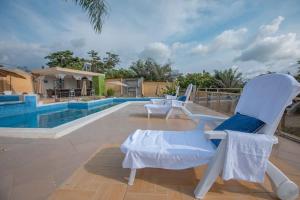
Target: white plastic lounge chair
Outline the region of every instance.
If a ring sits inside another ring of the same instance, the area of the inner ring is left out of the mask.
[[[212,126],[226,120],[223,118],[204,115],[192,115],[191,113],[190,117],[195,120],[201,120],[196,130],[190,131],[166,131],[144,130],[138,130],[126,139],[126,140],[121,146],[121,151],[126,154],[125,158],[123,162],[123,168],[131,168],[128,184],[132,186],[137,169],[149,167],[154,168],[175,169],[183,169],[195,167],[203,164],[208,163],[208,167],[203,178],[197,186],[194,192],[196,198],[203,199],[217,178],[222,172],[226,155],[227,131],[204,131],[205,124]],[[238,134],[247,134],[247,137],[266,137],[276,141],[276,137],[273,136],[276,130],[285,109],[300,92],[300,84],[291,76],[283,74],[270,74],[259,76],[248,82],[244,88],[235,111],[264,121],[265,125],[257,132],[261,134],[250,134],[238,132]],[[289,178],[268,160],[266,172],[274,186],[274,191],[279,199],[286,200],[293,200],[297,198],[299,193],[298,186],[288,179]],[[209,139],[222,139],[220,145],[216,148]]]
[[[150,99],[150,102],[154,104],[161,104],[165,103],[166,100],[176,100],[179,94],[180,87],[178,85],[176,88],[176,92],[174,96],[172,95],[165,95],[165,98],[155,99]]]
[[[12,91],[7,91],[9,90],[3,92],[5,96],[6,95],[12,95]]]
[[[148,118],[150,118],[151,114],[153,114],[166,115],[166,119],[167,119],[171,116],[172,112],[176,109],[182,110],[186,105],[190,97],[190,95],[192,91],[193,86],[194,85],[190,84],[187,89],[184,96],[182,96],[175,100],[167,100],[159,101],[162,103],[146,104],[144,106],[148,114]]]

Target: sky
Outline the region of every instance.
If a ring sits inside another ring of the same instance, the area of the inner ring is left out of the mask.
[[[82,9],[71,0],[0,0],[0,63],[9,66],[27,66],[31,68],[36,68],[46,64],[45,56],[54,51],[71,49],[76,56],[86,57],[89,50],[94,49],[104,56],[105,52],[110,51],[120,55],[121,62],[118,67],[129,67],[131,63],[139,59],[151,57],[161,64],[171,62],[174,68],[183,73],[202,72],[203,70],[211,72],[216,69],[238,68],[245,76],[250,77],[269,71],[296,73],[298,67],[297,62],[300,58],[300,0],[294,0],[157,0],[106,0],[109,14],[104,18],[103,30],[100,34],[96,33],[89,22],[88,15]]]

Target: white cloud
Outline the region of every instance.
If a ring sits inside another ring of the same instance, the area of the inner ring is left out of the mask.
[[[284,17],[280,16],[279,16],[273,20],[270,24],[260,26],[259,31],[259,35],[263,36],[273,34],[277,32],[280,26],[284,19]]]
[[[198,54],[198,53],[201,54],[205,54],[209,52],[210,50],[209,46],[204,45],[200,44],[197,45],[197,46],[191,49],[191,53]]]
[[[234,60],[241,61],[251,61],[251,60],[263,63],[275,62],[279,62],[282,60],[287,60],[286,62],[293,60],[299,59],[300,55],[300,41],[297,37],[296,33],[289,33],[278,35],[273,35],[279,30],[280,26],[284,19],[285,18],[281,16],[276,17],[270,24],[260,26],[258,31],[257,36],[253,41],[250,41],[249,45],[244,49],[242,49],[241,54]],[[276,68],[280,68],[279,66]]]
[[[293,74],[295,74],[298,70],[299,65],[296,62],[292,63],[287,62],[284,60],[279,60],[277,61],[276,61],[268,63],[268,64],[255,61],[248,61],[244,62],[239,65],[239,70],[243,72],[244,76],[248,77],[249,78],[259,75],[263,73],[272,72],[276,72],[285,73],[289,72]]]
[[[44,56],[45,56],[49,53],[50,49],[45,48],[38,44],[30,43],[25,43],[18,41],[0,41],[0,62],[9,64],[15,66],[23,66],[28,65],[25,63],[31,63],[31,67],[40,67],[42,62],[43,64],[44,62]]]
[[[247,28],[236,29],[238,30],[229,29],[231,30],[226,30],[217,36],[216,37],[212,43],[207,45],[200,44],[195,47],[190,51],[193,53],[197,53],[204,54],[213,52],[224,49],[237,49],[241,47],[245,42],[245,37],[247,32]]]
[[[213,49],[232,48],[232,49],[239,48],[245,41],[245,34],[246,34],[248,30],[245,28],[240,28],[242,29],[232,30],[227,30],[217,36],[214,42],[212,47]]]
[[[111,51],[120,55],[121,62],[120,66],[125,67],[140,57],[152,57],[160,62],[164,62],[170,59],[181,72],[198,72],[204,70],[222,69],[237,64],[244,73],[251,74],[251,70],[256,71],[264,71],[270,68],[280,71],[291,62],[299,58],[299,39],[296,35],[300,30],[296,22],[292,22],[291,17],[297,18],[288,8],[281,12],[283,16],[288,13],[286,21],[288,26],[281,27],[285,17],[279,16],[269,23],[262,25],[261,21],[274,15],[274,12],[267,11],[257,16],[250,16],[259,10],[256,3],[232,0],[221,1],[201,0],[184,1],[180,0],[164,0],[160,1],[146,0],[141,1],[129,0],[124,1],[112,0],[108,2],[110,9],[109,15],[106,19],[101,34],[96,34],[90,24],[86,13],[69,1],[54,0],[50,2],[48,15],[43,15],[39,10],[35,10],[33,6],[20,0],[15,0],[15,14],[6,19],[10,19],[15,17],[21,19],[19,23],[26,28],[26,34],[16,28],[12,27],[9,31],[0,31],[0,62],[9,62],[20,65],[40,66],[46,63],[45,56],[52,51],[69,49],[73,50],[76,56],[87,57],[87,51],[93,49],[99,52],[102,57],[106,51]],[[58,7],[56,14],[61,20],[55,21],[49,14],[52,9]],[[293,7],[294,13],[297,8]]]
[[[164,62],[165,62],[169,59],[171,55],[171,51],[169,47],[163,43],[159,42],[154,42],[156,43],[152,43],[146,46],[144,50],[141,52],[140,57],[141,58],[152,58],[161,63]]]
[[[298,40],[295,33],[287,33],[289,34],[284,34],[276,36],[270,37],[265,37],[257,40],[241,53],[241,55],[235,60],[246,61],[253,60],[261,62],[266,62],[285,59],[298,59],[300,56],[300,40]]]
[[[192,43],[186,43],[176,42],[171,45],[171,50],[173,51],[177,51],[189,48],[191,47]]]

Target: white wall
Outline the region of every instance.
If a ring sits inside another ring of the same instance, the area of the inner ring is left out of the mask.
[[[77,87],[77,81],[72,77],[65,77],[64,80],[64,89],[76,89]]]
[[[53,89],[54,87],[54,81],[56,78],[55,77],[45,76],[44,80],[47,80],[47,83],[44,82],[44,84],[45,90],[49,89]]]

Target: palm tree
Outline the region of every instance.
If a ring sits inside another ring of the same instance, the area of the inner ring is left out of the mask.
[[[216,84],[217,87],[224,88],[237,88],[242,86],[243,84],[242,75],[243,74],[237,71],[239,70],[230,68],[231,69],[219,70],[215,70],[214,73],[214,77]]]
[[[73,0],[76,4],[80,5],[86,12],[87,10],[90,20],[91,24],[92,24],[95,31],[97,32],[101,32],[103,23],[103,19],[106,14],[107,16],[107,6],[105,0]]]

